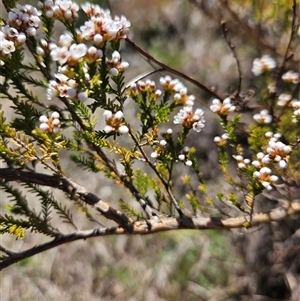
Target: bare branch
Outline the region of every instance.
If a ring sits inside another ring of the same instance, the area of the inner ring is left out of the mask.
[[[199,230],[207,230],[211,229],[228,230],[236,228],[244,228],[250,221],[249,216],[245,215],[240,217],[224,219],[217,219],[209,217],[191,217],[181,216],[177,218],[171,217],[166,217],[143,221],[138,221],[133,224],[132,232],[130,234],[139,235],[145,235],[165,231],[182,229]],[[129,234],[127,231],[121,228],[113,227],[106,228],[102,228],[75,232],[57,237],[51,241],[18,253],[7,253],[9,256],[0,262],[0,270],[24,259],[53,248],[63,244],[69,243],[78,240],[96,237],[112,235],[120,235]],[[300,213],[300,202],[293,202],[288,205],[274,209],[267,213],[258,213],[253,215],[251,219],[251,226],[257,226],[261,224],[280,221],[289,216],[295,214]],[[2,246],[0,249],[5,250]]]
[[[152,62],[153,62],[159,66],[164,70],[170,72],[175,75],[185,79],[194,85],[207,93],[213,97],[217,98],[221,100],[224,98],[204,84],[190,76],[183,73],[163,63],[156,59],[143,49],[134,42],[128,38],[124,40],[129,44],[143,56],[148,60]]]
[[[67,178],[59,175],[48,175],[40,173],[31,172],[19,170],[8,168],[0,169],[0,178],[9,181],[19,181],[27,183],[32,183],[45,186],[52,187],[59,189],[69,194],[74,197],[78,197],[79,198],[86,203],[96,208],[102,215],[111,220],[115,221],[118,225],[126,230],[126,232],[132,232],[132,225],[133,221],[124,214],[119,211],[115,209],[108,203],[104,201],[94,194],[86,190],[85,187],[81,186]]]
[[[178,203],[170,188],[170,186],[169,184],[160,173],[159,173],[154,165],[149,159],[141,146],[134,135],[130,129],[129,133],[132,138],[137,146],[142,155],[147,163],[155,173],[159,179],[160,179],[164,186],[169,196],[179,215],[183,215],[183,212]]]
[[[237,66],[239,80],[238,81],[237,91],[235,92],[235,96],[237,96],[239,95],[241,90],[242,80],[243,76],[242,75],[240,62],[237,55],[235,48],[235,47],[228,38],[227,34],[228,30],[226,26],[226,22],[225,21],[221,21],[221,26],[223,34],[223,36],[233,55],[235,59]]]
[[[291,59],[293,59],[292,58],[294,54],[289,54],[293,40],[297,30],[297,5],[296,0],[293,0],[292,13],[292,20],[291,27],[290,38],[288,43],[286,49],[283,59],[283,60],[279,68],[275,85],[278,89],[279,81],[284,71],[284,67],[287,61]]]

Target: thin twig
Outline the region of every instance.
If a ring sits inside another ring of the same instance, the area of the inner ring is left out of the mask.
[[[157,170],[153,163],[151,162],[141,146],[134,135],[131,130],[129,130],[129,134],[137,146],[144,158],[147,163],[155,173],[160,180],[163,184],[171,200],[177,211],[180,216],[183,215],[183,212],[175,198],[170,188],[170,186],[169,184]]]
[[[149,218],[156,215],[147,204],[142,197],[132,182],[127,179],[126,175],[121,175],[114,162],[108,158],[108,157],[102,149],[102,148],[97,145],[94,143],[90,142],[91,145],[96,152],[104,163],[120,180],[129,190],[139,203],[147,215],[148,219]],[[76,113],[74,109],[70,103],[63,97],[60,97],[61,101],[66,105],[71,114],[73,119],[77,122],[83,131],[87,130],[85,125],[81,119]]]
[[[280,79],[284,71],[284,69],[286,62],[292,58],[294,54],[293,53],[289,55],[289,51],[291,47],[294,37],[296,33],[297,27],[296,23],[297,19],[297,7],[296,0],[293,0],[292,13],[292,18],[291,29],[290,38],[287,46],[286,49],[284,57],[279,69],[278,72],[275,84],[276,90],[278,89]]]
[[[217,98],[223,101],[223,97],[211,89],[209,88],[204,84],[190,76],[183,73],[163,63],[156,59],[146,51],[139,46],[134,42],[128,38],[124,40],[129,44],[143,56],[148,60],[152,62],[153,62],[159,66],[164,70],[183,78],[215,98]]]
[[[237,13],[229,6],[229,4],[228,0],[219,0],[219,1],[225,10],[229,13],[232,18],[232,19],[238,24],[234,27],[237,28],[237,32],[242,32],[242,31],[246,34],[244,35],[239,35],[245,40],[250,40],[257,45],[258,44],[260,48],[264,49],[268,49],[274,55],[279,55],[275,47],[272,46],[267,43],[255,29],[249,26],[247,22],[241,20]]]
[[[226,26],[226,22],[225,21],[221,21],[221,26],[223,34],[223,36],[233,55],[237,65],[238,75],[239,80],[238,81],[237,91],[235,92],[235,96],[238,96],[240,93],[242,84],[242,80],[243,76],[242,75],[240,62],[237,55],[235,48],[236,46],[232,44],[227,35],[228,30]]]

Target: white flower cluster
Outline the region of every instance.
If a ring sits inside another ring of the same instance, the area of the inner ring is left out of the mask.
[[[285,144],[278,140],[281,136],[282,135],[278,133],[274,134],[272,132],[268,132],[264,135],[269,139],[268,145],[266,149],[266,154],[262,152],[260,152],[256,155],[257,159],[252,162],[252,165],[258,168],[266,165],[272,163],[277,163],[279,168],[283,169],[288,167],[288,156],[291,152],[292,150],[290,146]]]
[[[292,70],[289,70],[289,71],[283,74],[282,77],[283,81],[288,82],[286,83],[291,83],[296,84],[300,82],[300,75],[299,73]]]
[[[284,107],[288,105],[288,106],[292,106],[292,105],[294,101],[292,98],[292,95],[284,93],[283,93],[278,96],[278,98],[277,105],[280,106]]]
[[[268,190],[272,190],[272,184],[273,184],[278,181],[278,177],[275,175],[270,174],[272,173],[271,169],[267,167],[262,167],[259,171],[255,171],[253,174],[254,178],[255,176],[263,186],[264,187]]]
[[[176,104],[180,104],[184,106],[190,106],[192,107],[194,105],[195,97],[194,95],[188,95],[187,92],[187,88],[185,87],[183,87],[179,89],[179,92],[175,93],[174,98]]]
[[[180,110],[178,114],[174,116],[174,124],[181,124],[186,127],[191,128],[197,132],[199,132],[205,127],[205,123],[204,112],[203,110],[199,108],[194,112],[193,113],[193,108],[189,106],[185,106]]]
[[[50,115],[52,116],[49,118],[45,115],[40,116],[39,120],[41,123],[39,127],[41,130],[49,132],[55,133],[55,134],[59,132],[60,122],[59,118],[60,116],[58,112],[54,112]]]
[[[272,117],[269,113],[268,110],[263,110],[259,113],[254,115],[253,118],[257,123],[262,124],[268,124],[272,122]]]
[[[156,89],[156,85],[155,82],[149,79],[145,80],[147,81],[140,80],[136,83],[131,84],[130,88],[127,95],[134,98],[135,97],[141,92],[146,93],[144,92],[149,92],[149,99],[156,100],[162,95],[162,91],[160,89]]]
[[[238,155],[234,156],[234,157],[238,164],[238,168],[242,169],[247,167],[251,162],[251,160],[246,158],[246,159],[241,155]]]
[[[36,48],[36,53],[40,56],[44,56],[49,53],[56,48],[57,48],[57,46],[52,38],[46,37],[45,33],[40,33],[36,35],[36,39],[37,43]]]
[[[177,79],[173,79],[168,75],[165,76],[160,78],[160,83],[162,86],[164,91],[174,93],[174,100],[176,104],[183,106],[183,107],[178,114],[174,116],[174,121],[173,119],[174,124],[181,124],[185,127],[189,128],[193,128],[196,132],[200,132],[204,128],[205,124],[204,111],[199,108],[193,113],[193,108],[195,96],[191,95],[188,95],[186,87]],[[159,96],[163,93],[159,90],[155,92]]]
[[[165,91],[174,92],[180,92],[180,90],[185,88],[185,87],[182,82],[179,81],[179,79],[172,79],[171,76],[167,75],[164,77],[160,77],[160,83]]]
[[[298,101],[294,101],[292,105],[294,110],[294,117],[293,122],[299,122],[300,118],[300,101],[296,100]]]
[[[180,154],[178,157],[178,159],[184,163],[184,164],[188,166],[192,166],[192,161],[188,159],[186,155],[184,154]]]
[[[114,114],[110,111],[109,110],[105,110],[103,115],[105,119],[106,123],[104,130],[107,133],[113,132],[117,132],[121,134],[127,134],[129,131],[128,127],[122,122],[123,118],[123,112],[119,111]]]
[[[34,7],[30,5],[25,5],[23,6],[18,4],[17,7],[12,9],[8,14],[7,20],[7,24],[11,27],[17,30],[21,33],[21,32],[25,34],[27,36],[34,36],[36,35],[36,31],[39,26],[40,22],[40,18],[41,12],[39,11]]]
[[[82,8],[90,19],[84,23],[84,25],[80,27],[80,32],[78,32],[82,40],[92,41],[96,45],[101,47],[105,42],[110,41],[115,41],[126,38],[129,32],[130,22],[123,16],[119,17],[117,16],[113,18],[108,10],[103,10],[100,6],[88,3],[88,4],[82,6]]]
[[[51,52],[51,57],[53,61],[58,61],[60,65],[63,65],[68,62],[69,65],[74,65],[82,58],[86,55],[88,49],[86,45],[81,43],[82,44],[71,44],[70,47],[66,46],[54,48]]]
[[[159,140],[159,144],[151,154],[151,158],[155,159],[161,155],[165,149],[166,145],[167,145],[167,141],[165,140],[161,140],[160,142]]]
[[[267,72],[276,67],[277,65],[274,59],[268,55],[265,55],[260,58],[258,58],[254,59],[252,69],[253,74],[256,76],[258,76],[265,72]]]
[[[72,99],[78,99],[82,101],[86,101],[88,97],[87,92],[78,90],[78,85],[74,79],[69,79],[66,75],[59,73],[58,73],[54,75],[57,80],[51,80],[49,81],[49,85],[47,91],[47,96],[48,100],[50,100],[54,97],[56,96],[61,97],[66,97]]]
[[[84,43],[77,44],[73,43],[73,39],[70,34],[66,33],[60,36],[57,45],[52,45],[52,50],[50,54],[53,61],[57,61],[61,66],[67,63],[68,65],[72,66],[78,63],[82,58],[86,59],[89,63],[94,62],[99,59],[102,58],[103,54],[102,50],[97,48],[93,46],[87,47]]]
[[[226,144],[228,139],[228,136],[225,132],[221,137],[219,136],[214,137],[214,141],[218,146],[222,146]]]
[[[184,147],[181,153],[181,154],[178,155],[178,159],[182,162],[187,166],[192,166],[192,161],[188,159],[188,155],[190,151],[190,148],[186,146],[187,147]]]
[[[79,7],[77,4],[70,0],[46,0],[43,2],[38,2],[38,6],[42,11],[45,16],[49,18],[54,18],[58,20],[71,22],[77,19],[78,17],[78,13]]]
[[[288,157],[292,150],[290,146],[283,143],[278,140],[282,135],[278,133],[274,134],[271,132],[267,132],[265,135],[267,139],[269,139],[268,145],[266,148],[265,152],[260,152],[256,154],[256,159],[252,161],[252,163],[250,159],[244,159],[243,155],[238,155],[234,156],[237,163],[239,169],[244,169],[251,164],[253,166],[257,169],[252,175],[259,180],[259,181],[266,189],[271,190],[274,183],[278,181],[278,177],[272,174],[272,170],[267,165],[273,164],[277,164],[280,169],[285,169],[288,165]]]
[[[231,100],[229,97],[225,98],[223,102],[221,102],[218,98],[212,100],[212,104],[210,107],[211,111],[221,116],[225,116],[232,112],[233,112],[236,110],[236,106],[231,103]]]
[[[30,5],[17,5],[17,7],[12,9],[8,14],[7,21],[7,25],[1,28],[0,35],[0,65],[5,65],[5,60],[10,58],[11,54],[19,47],[25,43],[27,36],[35,36],[37,28],[39,27],[40,21],[39,17],[41,14],[36,8]]]
[[[107,59],[106,62],[108,68],[111,75],[114,76],[116,76],[120,73],[118,72],[122,72],[129,67],[129,63],[127,62],[121,62],[121,56],[119,52],[118,51],[114,51],[112,54],[112,59],[110,60]]]

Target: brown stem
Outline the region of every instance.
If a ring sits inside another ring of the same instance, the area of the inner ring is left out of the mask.
[[[131,234],[138,235],[145,235],[165,231],[182,229],[203,230],[215,229],[224,230],[228,230],[236,228],[243,228],[245,224],[250,222],[248,215],[233,218],[221,219],[217,219],[209,217],[191,217],[181,216],[176,218],[172,217],[165,217],[161,219],[154,219],[146,221],[139,221],[134,223]],[[130,234],[122,228],[112,227],[104,228],[81,231],[77,231],[66,235],[62,235],[50,241],[22,252],[16,253],[7,250],[2,247],[0,249],[3,249],[7,257],[0,262],[0,270],[24,259],[53,248],[67,243],[82,239],[112,235],[119,235]],[[258,213],[253,215],[251,221],[251,226],[257,226],[264,223],[278,222],[289,216],[300,212],[300,202],[293,202],[286,206],[285,206],[274,209],[267,213]]]
[[[190,76],[183,73],[163,63],[156,59],[143,49],[134,42],[128,38],[124,40],[129,44],[143,56],[148,60],[155,63],[156,64],[162,68],[162,69],[178,76],[185,79],[204,91],[213,97],[223,100],[223,97],[208,87],[204,84]]]
[[[94,194],[86,190],[85,187],[81,186],[67,178],[59,175],[48,175],[40,173],[31,172],[25,171],[9,168],[2,168],[0,171],[0,179],[4,179],[6,181],[18,181],[26,183],[31,183],[45,186],[52,187],[59,189],[65,192],[74,197],[78,197],[79,198],[86,203],[96,208],[101,214],[107,218],[116,222],[120,227],[124,228],[126,232],[132,232],[132,227],[133,221],[124,214],[119,211],[115,209],[108,203],[104,201]]]

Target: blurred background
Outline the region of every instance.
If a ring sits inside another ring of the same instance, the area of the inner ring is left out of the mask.
[[[146,236],[105,237],[76,242],[42,253],[12,266],[1,272],[0,287],[1,301],[18,300],[68,300],[72,301],[89,300],[141,301],[194,300],[300,300],[299,284],[300,280],[300,220],[297,215],[282,222],[248,230],[220,231],[177,231]],[[268,53],[278,61],[282,61],[290,36],[291,10],[292,1],[254,1],[156,0],[113,0],[94,2],[111,10],[113,15],[125,15],[131,22],[130,38],[160,61],[189,75],[215,89],[220,95],[231,95],[236,90],[239,78],[236,62],[227,44],[222,36],[221,21],[226,21],[228,25],[228,36],[236,48],[243,77],[241,93],[245,98],[249,94],[249,106],[257,104],[259,97],[259,83],[255,82],[251,69],[253,59]],[[212,137],[222,133],[220,126],[208,109],[212,97],[182,79],[191,94],[196,96],[200,107],[205,109],[209,123],[201,135],[190,137],[199,152],[199,161],[209,186],[216,190],[231,191],[224,182],[217,164],[217,151]],[[123,198],[124,191],[114,189],[108,180],[78,170],[76,166],[66,161],[64,165],[72,179],[108,200]],[[122,57],[131,64],[126,76],[128,80],[153,69],[131,46],[123,43]],[[25,249],[46,239],[29,233],[23,241],[13,241],[11,237],[1,237],[3,245],[16,251]],[[257,209],[268,210],[278,204],[263,197],[258,200]],[[293,70],[299,69],[300,52],[295,48],[295,55],[289,64]],[[77,222],[84,229],[90,225],[78,213]],[[9,103],[4,101],[4,108],[9,109]],[[7,202],[3,193],[2,206]],[[63,28],[58,25],[57,32],[61,33]],[[54,191],[60,199],[65,196]],[[37,1],[25,1],[34,5]]]

